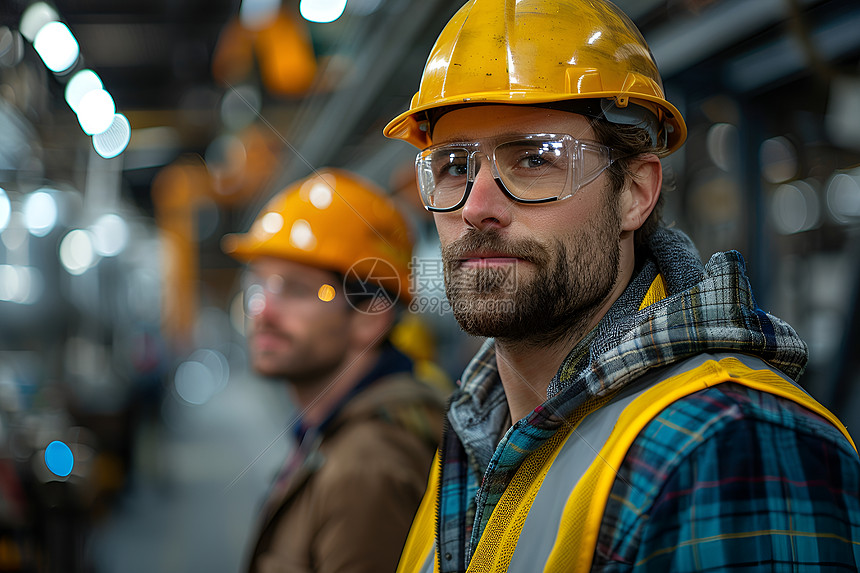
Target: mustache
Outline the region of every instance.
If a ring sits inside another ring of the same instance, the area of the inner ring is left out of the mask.
[[[247,337],[251,339],[262,335],[275,337],[287,341],[292,341],[293,337],[290,335],[272,327],[266,326],[260,326],[258,327],[253,327],[249,329]]]
[[[469,229],[465,235],[447,245],[442,246],[442,256],[443,260],[449,268],[459,265],[460,260],[477,251],[489,251],[503,255],[524,260],[540,266],[548,263],[551,258],[546,248],[536,241],[528,239],[505,240],[495,228],[484,231]]]

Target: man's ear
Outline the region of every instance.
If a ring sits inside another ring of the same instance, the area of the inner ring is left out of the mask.
[[[659,198],[662,185],[662,165],[659,158],[653,154],[647,154],[636,158],[630,163],[629,170],[633,176],[628,176],[621,198],[622,231],[636,231],[643,225],[655,206]]]

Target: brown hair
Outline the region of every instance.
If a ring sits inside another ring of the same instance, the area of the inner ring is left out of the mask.
[[[637,126],[616,124],[601,118],[593,118],[591,123],[596,139],[602,144],[612,148],[614,157],[619,157],[606,171],[612,190],[617,193],[621,192],[627,179],[637,176],[630,169],[631,163],[639,156],[652,153],[660,157],[666,156],[666,149],[665,145],[656,144],[647,130]],[[662,210],[664,202],[662,190],[652,211],[642,225],[634,234],[634,241],[636,249],[646,244],[649,238],[662,222]]]

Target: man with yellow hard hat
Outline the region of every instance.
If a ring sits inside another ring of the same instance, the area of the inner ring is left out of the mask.
[[[442,445],[397,571],[469,572],[857,570],[860,560],[860,462],[851,438],[840,421],[801,389],[797,382],[807,362],[807,346],[788,324],[756,307],[740,253],[715,253],[704,266],[687,236],[660,223],[661,159],[683,145],[687,131],[681,114],[666,98],[651,52],[635,25],[607,0],[470,0],[456,13],[438,37],[409,108],[385,126],[384,134],[417,146],[416,172],[423,204],[434,215],[446,268],[446,292],[463,331],[488,339],[464,371],[450,403]]]
[[[388,342],[400,301],[409,301],[408,267],[412,246],[405,220],[381,190],[372,183],[344,170],[323,169],[292,185],[269,201],[246,234],[225,236],[223,250],[248,265],[243,280],[248,319],[248,341],[251,366],[260,375],[288,382],[301,420],[294,428],[296,447],[278,475],[264,505],[248,568],[251,572],[380,572],[394,569],[423,490],[441,429],[444,398],[437,389],[415,378],[412,361]]]

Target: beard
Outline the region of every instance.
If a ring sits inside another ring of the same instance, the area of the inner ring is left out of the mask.
[[[249,354],[252,367],[259,375],[280,383],[284,381],[297,388],[309,388],[333,377],[344,367],[346,351],[333,342],[327,345],[286,334],[269,325],[263,325],[250,334],[249,340]],[[256,343],[256,335],[266,335],[278,339],[283,347],[262,349]]]
[[[505,240],[495,229],[483,231],[472,229],[459,239],[442,248],[446,290],[455,318],[466,333],[477,336],[492,337],[509,345],[537,347],[555,343],[562,339],[578,339],[611,293],[619,277],[620,249],[620,216],[614,206],[608,206],[594,224],[584,226],[566,243],[556,238],[551,249],[532,239]],[[516,264],[503,267],[462,267],[461,260],[467,252],[487,250],[528,261],[535,270],[531,273]]]

